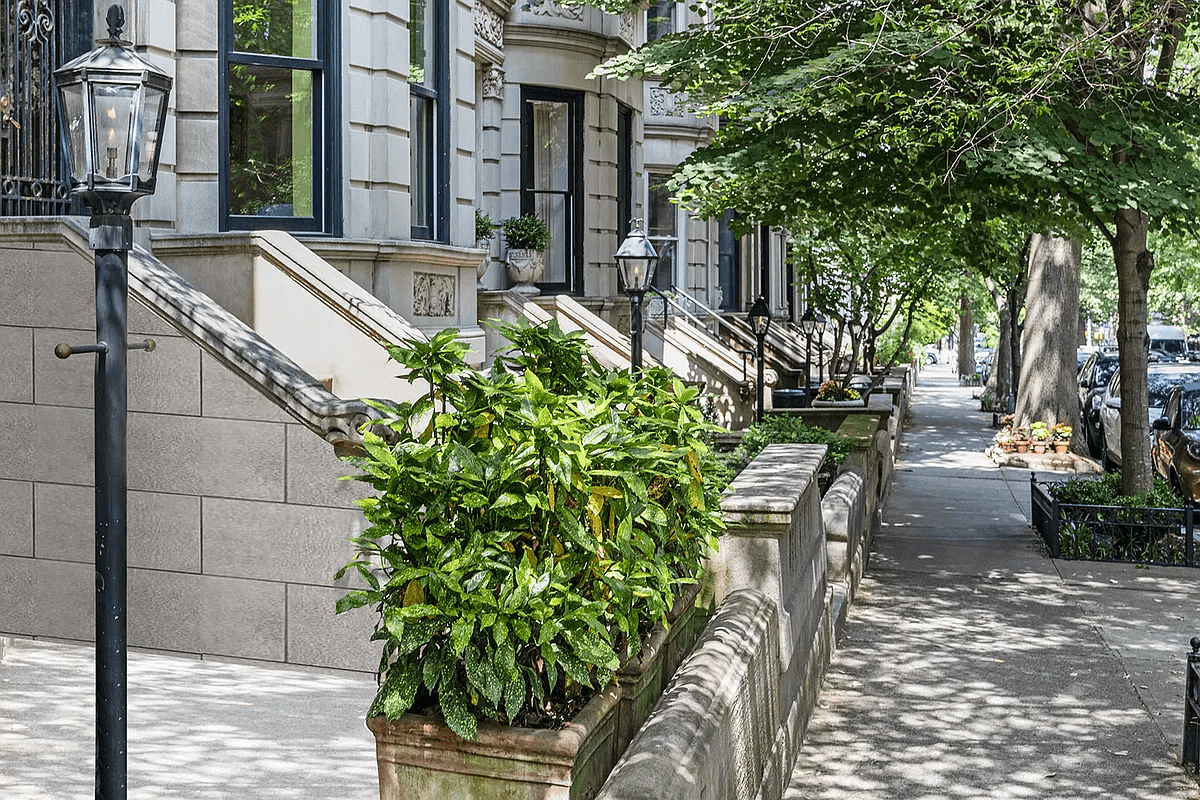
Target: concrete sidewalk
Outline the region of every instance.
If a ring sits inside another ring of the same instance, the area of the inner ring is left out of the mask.
[[[348,673],[330,674],[135,652],[129,655],[128,726],[128,794],[131,800],[178,800],[197,798],[220,800],[378,800],[378,782],[373,739],[363,719],[375,692],[374,677]],[[92,647],[10,638],[6,649],[0,641],[0,797],[6,800],[83,800],[94,797],[94,651]]]
[[[896,479],[859,597],[850,610],[845,636],[835,655],[786,797],[792,800],[869,798],[1116,798],[1159,800],[1200,797],[1197,785],[1179,764],[1185,658],[1190,637],[1200,633],[1200,570],[1050,560],[1029,525],[1029,472],[997,468],[982,454],[992,435],[991,416],[979,413],[970,388],[960,388],[944,366],[921,375]]]

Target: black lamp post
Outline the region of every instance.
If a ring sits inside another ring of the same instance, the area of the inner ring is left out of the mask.
[[[62,359],[77,353],[95,353],[95,432],[96,674],[96,797],[100,800],[125,800],[127,793],[126,513],[127,509],[126,442],[127,392],[127,349],[154,349],[152,340],[131,346],[127,342],[128,252],[132,245],[131,206],[138,197],[153,194],[172,79],[133,52],[120,35],[125,21],[124,10],[113,4],[107,14],[109,38],[98,40],[99,47],[55,71],[64,138],[71,162],[71,188],[91,209],[89,245],[95,251],[97,343],[83,346],[58,345],[54,352]]]
[[[757,362],[757,421],[761,422],[764,417],[765,404],[764,349],[765,338],[771,324],[771,314],[765,297],[760,295],[752,305],[748,313],[748,321],[756,338],[757,346],[756,358]]]
[[[821,313],[817,312],[814,316],[813,323],[813,332],[816,336],[818,340],[818,387],[823,381],[823,355],[822,338],[826,328],[827,320]]]
[[[800,319],[800,327],[806,338],[806,356],[804,376],[804,386],[806,398],[811,385],[811,349],[812,337],[815,330],[816,322],[816,317],[810,305]]]
[[[631,345],[631,372],[641,371],[642,363],[642,310],[643,296],[652,284],[658,255],[642,228],[642,220],[635,219],[631,221],[631,229],[614,256],[621,276],[625,291],[629,295],[631,307],[630,331]]]

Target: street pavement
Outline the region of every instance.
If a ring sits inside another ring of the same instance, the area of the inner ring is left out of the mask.
[[[896,475],[861,591],[853,604],[786,794],[788,800],[1015,798],[1087,798],[1159,800],[1200,797],[1196,781],[1180,766],[1185,662],[1191,636],[1200,634],[1200,570],[1051,560],[1029,525],[1029,471],[995,467],[983,453],[992,436],[991,415],[978,412],[972,389],[960,387],[946,367],[932,367],[921,374]]]
[[[1029,527],[1029,472],[996,467],[984,457],[991,421],[943,366],[921,375],[897,475],[862,588],[853,606],[786,796],[790,800],[957,800],[961,798],[1088,798],[1154,800],[1200,798],[1195,781],[1179,766],[1185,657],[1190,637],[1200,633],[1200,571],[1050,560]],[[373,741],[362,720],[375,688],[371,677],[133,652],[129,659],[129,797],[133,800],[276,800],[369,800],[379,797]],[[22,639],[0,640],[0,800],[82,800],[93,797],[94,651],[88,646]]]

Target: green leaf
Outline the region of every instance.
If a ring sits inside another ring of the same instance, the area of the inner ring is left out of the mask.
[[[465,697],[458,687],[451,685],[442,688],[440,695],[441,707],[448,726],[458,735],[465,739],[473,741],[477,738],[477,722],[475,717],[468,708]]]

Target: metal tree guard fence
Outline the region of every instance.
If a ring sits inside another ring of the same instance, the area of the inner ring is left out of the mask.
[[[1130,562],[1147,564],[1196,566],[1193,505],[1189,499],[1180,508],[1140,507],[1062,503],[1053,496],[1050,482],[1038,481],[1034,472],[1030,478],[1033,526],[1041,536],[1053,558]]]

